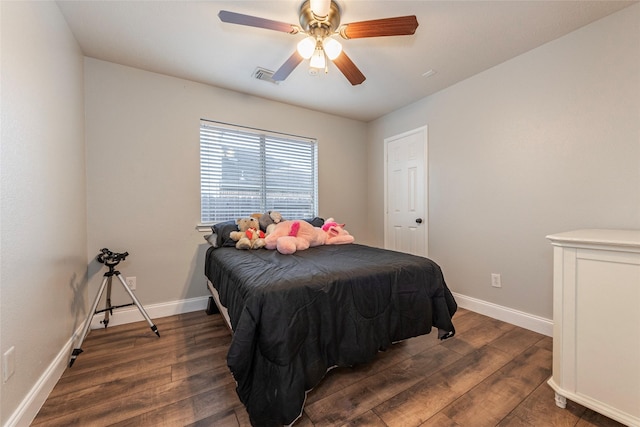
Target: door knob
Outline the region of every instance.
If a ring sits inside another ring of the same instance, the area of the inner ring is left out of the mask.
[[[415,221],[416,223],[421,224],[423,222],[422,218],[417,218]]]

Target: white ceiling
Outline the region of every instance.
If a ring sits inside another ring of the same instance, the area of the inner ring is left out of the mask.
[[[221,9],[299,25],[298,12],[302,0],[266,1],[56,1],[86,56],[203,83],[363,121],[372,120],[543,44],[634,3],[636,1],[555,1],[545,0],[523,1],[383,1],[337,0],[342,12],[341,23],[416,14],[419,24],[416,35],[346,40],[339,38],[346,52],[368,79],[362,84],[353,87],[334,65],[330,64],[327,75],[310,76],[305,62],[298,66],[286,80],[278,85],[255,79],[252,75],[257,66],[275,71],[292,53],[303,34],[293,35],[262,29],[223,23],[216,16]],[[422,77],[430,69],[437,72],[430,77]]]

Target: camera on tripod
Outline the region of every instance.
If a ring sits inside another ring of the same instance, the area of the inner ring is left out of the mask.
[[[125,258],[129,255],[128,252],[118,253],[113,252],[106,248],[102,248],[100,252],[96,257],[96,260],[100,263],[106,264],[108,266],[115,266],[121,261],[125,260]]]

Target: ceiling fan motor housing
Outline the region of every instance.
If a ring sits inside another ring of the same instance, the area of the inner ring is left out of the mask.
[[[306,0],[301,5],[299,18],[301,26],[304,32],[317,38],[323,38],[331,35],[340,26],[340,9],[336,2],[331,0],[328,14],[324,17],[315,15],[310,6],[310,0]]]

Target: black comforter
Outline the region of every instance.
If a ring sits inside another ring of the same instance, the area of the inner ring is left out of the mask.
[[[322,246],[288,255],[266,250],[241,251],[234,248],[209,248],[204,272],[218,291],[221,302],[228,310],[234,332],[227,358],[228,365],[237,383],[237,391],[249,414],[254,426],[272,426],[292,423],[301,414],[307,391],[317,385],[330,367],[337,366],[351,366],[371,360],[379,350],[386,348],[394,342],[431,332],[432,325],[439,329],[440,338],[445,338],[455,334],[451,318],[457,306],[437,264],[425,258],[356,244]]]

